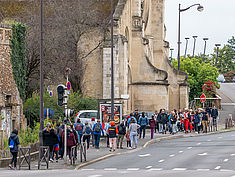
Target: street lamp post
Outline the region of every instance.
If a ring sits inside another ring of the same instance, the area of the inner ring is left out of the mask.
[[[206,50],[206,46],[208,38],[203,38],[203,39],[205,42],[204,49],[203,58],[203,62],[204,62]]]
[[[43,0],[41,0],[40,3],[40,125],[39,138],[40,146],[44,145],[43,144],[43,140],[42,133],[44,127],[43,110],[43,94],[44,90],[43,87],[44,83],[43,72]]]
[[[216,48],[216,59],[215,64],[216,66],[218,61],[218,57],[219,47],[222,45],[220,44],[215,44]]]
[[[192,55],[194,58],[195,52],[196,42],[196,38],[199,36],[193,36],[194,40],[193,51],[193,55]]]
[[[178,58],[177,56],[178,62],[178,70],[180,70],[180,43],[181,45],[180,38],[180,23],[181,25],[180,21],[180,17],[182,11],[183,12],[189,9],[194,6],[198,6],[197,9],[197,10],[201,12],[202,10],[203,12],[204,7],[199,4],[194,4],[188,7],[189,8],[181,9],[181,4],[179,4],[179,10],[178,8],[179,12],[179,17],[178,32]]]
[[[185,55],[184,57],[186,58],[187,53],[187,49],[188,43],[189,38],[185,38],[186,40]]]
[[[114,120],[114,68],[113,64],[114,66],[113,51],[113,0],[111,0],[111,120]]]

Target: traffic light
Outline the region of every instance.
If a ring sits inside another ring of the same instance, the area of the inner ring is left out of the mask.
[[[67,118],[69,118],[73,116],[74,112],[74,110],[69,109],[65,109],[64,113],[64,117]]]
[[[58,99],[58,106],[63,106],[64,93],[65,87],[66,86],[60,85],[57,87]]]

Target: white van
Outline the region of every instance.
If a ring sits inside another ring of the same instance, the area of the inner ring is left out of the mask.
[[[89,124],[90,123],[92,118],[93,117],[94,117],[96,122],[97,122],[98,112],[97,110],[83,110],[79,111],[75,116],[74,121],[76,124],[78,117],[84,125],[87,120]]]

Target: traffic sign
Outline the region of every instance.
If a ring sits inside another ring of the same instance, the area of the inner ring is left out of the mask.
[[[206,100],[206,98],[205,94],[202,94],[200,97],[201,104],[202,102],[203,104]]]
[[[67,86],[67,90],[70,91],[71,89],[71,83],[68,81],[66,85]]]

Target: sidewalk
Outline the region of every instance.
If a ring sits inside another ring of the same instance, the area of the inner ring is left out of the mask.
[[[178,133],[174,135],[170,135],[168,131],[167,134],[154,134],[154,139],[150,140],[150,131],[148,128],[146,131],[146,135],[145,139],[138,139],[138,148],[134,150],[130,150],[126,148],[126,141],[124,138],[124,143],[123,148],[125,149],[118,149],[117,148],[115,152],[110,152],[109,149],[106,144],[106,139],[105,137],[101,138],[100,145],[100,149],[90,148],[87,152],[87,160],[84,164],[84,162],[80,163],[80,155],[76,161],[75,165],[70,165],[70,164],[69,160],[66,165],[64,162],[65,161],[61,159],[60,158],[58,162],[50,162],[49,165],[49,170],[56,169],[71,169],[71,170],[80,168],[81,167],[90,164],[88,163],[93,163],[104,159],[112,156],[119,155],[125,153],[130,153],[145,147],[150,144],[158,142],[162,140],[172,139],[177,138],[187,137],[205,135],[203,134],[199,135],[195,133],[190,133],[186,134],[182,132],[178,132]],[[37,160],[31,162],[31,170],[38,170],[38,161]],[[40,170],[46,169],[46,166],[41,166]],[[21,168],[21,170],[28,170],[28,168]],[[8,168],[2,168],[1,170],[7,169],[11,170]],[[214,132],[214,133],[218,133],[222,131],[216,131],[218,132]],[[209,134],[213,133],[212,131],[211,133],[207,133]]]

